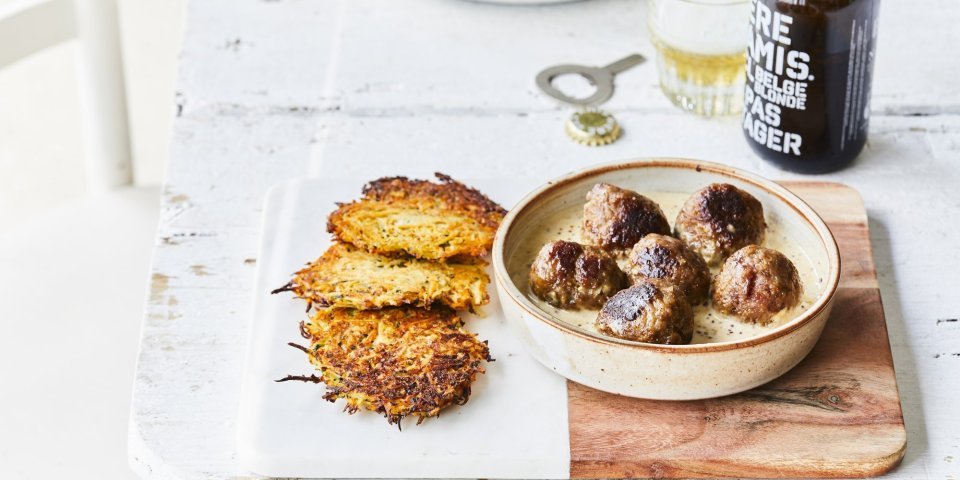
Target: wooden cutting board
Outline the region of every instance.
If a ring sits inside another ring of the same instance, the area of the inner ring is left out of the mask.
[[[698,478],[704,477],[859,477],[883,474],[896,466],[904,456],[906,436],[886,326],[870,244],[866,211],[858,193],[845,185],[822,182],[782,182],[807,202],[825,219],[839,243],[842,267],[840,285],[832,315],[817,345],[804,361],[781,378],[763,386],[737,395],[710,400],[679,402],[648,401],[613,395],[568,382],[568,405],[571,459],[570,472],[573,478],[620,477]]]

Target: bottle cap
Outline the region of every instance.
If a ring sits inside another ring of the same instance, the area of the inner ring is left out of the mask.
[[[578,143],[590,146],[598,146],[612,143],[620,137],[621,130],[614,117],[610,114],[597,109],[589,109],[575,112],[565,124],[565,130],[568,136]]]

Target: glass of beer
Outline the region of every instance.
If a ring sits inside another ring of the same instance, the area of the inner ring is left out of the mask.
[[[707,117],[740,113],[742,107],[745,69],[745,54],[747,39],[744,32],[748,30],[750,0],[649,0],[648,5],[648,20],[651,39],[657,51],[657,62],[661,89],[674,104],[685,110]]]

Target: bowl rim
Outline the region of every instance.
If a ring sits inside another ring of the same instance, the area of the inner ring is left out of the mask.
[[[600,344],[676,354],[718,352],[750,347],[771,341],[789,334],[808,324],[825,310],[832,300],[839,285],[841,261],[836,241],[830,229],[818,214],[805,202],[789,190],[773,181],[737,168],[717,163],[692,159],[671,157],[641,157],[627,160],[620,160],[588,166],[548,181],[533,190],[521,199],[505,216],[496,234],[492,251],[492,260],[495,280],[502,291],[506,291],[510,299],[533,317],[553,328]],[[704,171],[732,178],[752,185],[765,191],[789,207],[816,231],[827,252],[829,266],[826,287],[813,304],[796,318],[762,335],[739,340],[701,344],[671,345],[652,344],[623,339],[592,332],[563,322],[548,315],[523,295],[511,279],[504,260],[503,251],[506,239],[513,227],[517,216],[545,195],[578,181],[613,171],[652,168],[657,167]]]

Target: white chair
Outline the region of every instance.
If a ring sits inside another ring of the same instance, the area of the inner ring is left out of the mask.
[[[115,0],[30,0],[0,3],[0,68],[73,37],[79,39],[79,68],[87,196],[43,214],[0,236],[0,411],[0,478],[133,478],[126,461],[127,422],[138,335],[146,291],[149,259],[158,217],[159,189],[132,186],[131,157]]]

